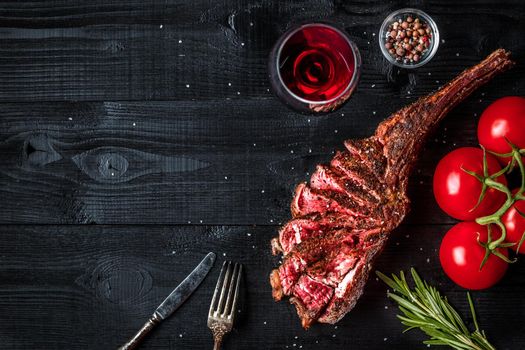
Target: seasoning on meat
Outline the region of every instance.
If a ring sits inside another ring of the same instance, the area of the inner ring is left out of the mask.
[[[293,219],[283,226],[278,237],[271,241],[274,254],[282,253],[284,257],[282,265],[271,272],[270,279],[275,300],[280,300],[285,296],[290,296],[290,302],[295,305],[303,326],[307,328],[314,322],[335,323],[353,308],[362,293],[374,259],[383,248],[391,231],[399,225],[409,210],[409,200],[406,193],[409,175],[425,140],[437,124],[447,113],[476,89],[490,80],[499,73],[513,66],[507,51],[499,48],[479,64],[465,71],[437,92],[423,98],[393,114],[379,125],[374,135],[364,140],[347,140],[345,144],[346,150],[338,153],[329,164],[318,166],[309,184],[303,183],[297,186],[291,208]]]

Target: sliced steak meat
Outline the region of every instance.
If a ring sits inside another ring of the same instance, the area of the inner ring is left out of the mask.
[[[374,196],[368,191],[358,182],[354,178],[350,178],[340,171],[331,167],[323,165],[318,165],[315,172],[311,175],[310,184],[311,188],[319,190],[323,190],[332,191],[345,194],[354,200],[354,201],[362,206],[375,206],[380,200],[380,196]]]
[[[316,321],[330,301],[334,293],[333,288],[315,280],[307,275],[303,275],[294,287],[293,293],[293,297],[290,298],[290,302],[295,305],[299,316],[300,316],[303,328],[308,328],[312,323]]]
[[[375,235],[382,232],[382,228],[377,226],[377,222],[372,222],[367,218],[359,218],[347,217],[347,220],[342,220],[340,216],[333,214],[328,214],[323,216],[316,215],[312,215],[291,220],[283,226],[279,232],[279,236],[272,240],[272,251],[274,255],[281,253],[286,255],[293,250],[296,245],[311,238],[322,237],[329,231],[337,229],[352,229],[353,234],[363,237],[366,235]]]
[[[334,212],[346,216],[355,216],[360,217],[365,216],[369,216],[373,214],[368,207],[361,205],[352,198],[344,194],[331,191],[313,189],[303,182],[302,184],[297,185],[294,198],[291,204],[291,212],[294,217],[299,217],[314,213],[325,214],[323,213]]]
[[[320,165],[313,175],[309,186],[305,183],[298,185],[290,208],[294,219],[285,224],[272,244],[274,253],[284,252],[285,257],[281,266],[273,271],[270,276],[274,299],[281,300],[284,295],[290,295],[290,301],[295,305],[303,326],[307,328],[314,322],[335,323],[353,308],[362,293],[374,261],[385,245],[390,232],[401,223],[409,208],[409,201],[406,193],[408,177],[425,140],[438,123],[447,113],[476,89],[513,65],[508,52],[501,49],[496,51],[479,64],[465,71],[434,94],[422,98],[392,115],[379,125],[374,135],[366,139],[345,141],[346,151],[338,152],[328,166]]]
[[[359,158],[377,177],[384,178],[384,172],[386,168],[386,159],[383,154],[383,146],[376,138],[372,137],[366,139],[346,140],[344,144],[350,155],[355,158]]]
[[[367,168],[365,163],[359,162],[357,158],[354,157],[347,152],[338,151],[331,161],[330,165],[358,184],[372,196],[376,198],[380,201],[384,199],[382,194],[385,188],[382,177],[379,177],[368,168]]]

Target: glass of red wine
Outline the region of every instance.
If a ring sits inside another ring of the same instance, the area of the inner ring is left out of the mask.
[[[320,23],[310,23],[296,26],[287,31],[276,43],[270,55],[269,66],[270,81],[277,96],[287,104],[300,112],[313,113],[325,113],[330,112],[342,106],[348,99],[356,87],[360,75],[361,63],[360,55],[356,46],[344,31],[331,25]]]

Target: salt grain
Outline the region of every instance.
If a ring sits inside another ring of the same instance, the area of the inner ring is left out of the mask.
[[[180,38],[178,41],[179,45],[180,44],[183,42]]]
[[[163,27],[162,23],[159,27],[161,30]]]
[[[189,88],[190,86],[190,84],[186,84],[186,88]]]

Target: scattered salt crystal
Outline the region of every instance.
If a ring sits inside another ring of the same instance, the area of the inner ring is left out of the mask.
[[[340,115],[344,117],[345,114],[344,113],[340,113],[342,114]]]
[[[335,131],[334,129],[334,133],[338,133],[338,132],[337,128]]]
[[[265,193],[265,190],[261,190],[261,193]]]
[[[389,339],[385,337],[385,338],[382,340],[386,342],[386,341]]]
[[[444,45],[445,41],[443,38],[441,41]]]
[[[74,119],[71,117],[69,117],[68,120],[71,121]]]
[[[223,253],[223,256],[226,256],[226,253]]]
[[[272,224],[274,220],[272,219],[270,219],[270,221]]]
[[[247,233],[247,236],[250,237],[251,235],[251,233]]]
[[[178,43],[181,44],[182,42],[181,38],[180,40],[179,38]]]
[[[241,46],[244,46],[246,44],[243,42],[242,41]]]
[[[420,251],[423,251],[423,249],[424,248],[420,247]]]
[[[376,111],[372,111],[372,114],[375,115],[376,115]]]
[[[430,263],[430,259],[428,257],[426,260],[427,263]]]
[[[199,224],[200,222],[202,225],[203,221],[204,220],[199,220]]]
[[[428,72],[428,74],[430,77],[432,73],[430,72]]]
[[[331,336],[334,338],[337,336],[334,334]]]
[[[376,35],[375,31],[373,34],[372,32],[372,36],[375,36]]]
[[[179,334],[179,338],[182,338],[183,336],[183,334]]]
[[[250,26],[254,26],[254,23],[252,22],[249,23]]]
[[[262,323],[265,325],[268,323],[265,321]]]
[[[404,237],[409,238],[411,236],[408,234]]]
[[[298,339],[298,336],[293,337],[296,339]]]
[[[136,126],[136,123],[134,122],[131,124],[134,126]]]
[[[191,224],[191,221],[188,221],[188,224]]]
[[[290,153],[293,154],[295,152],[292,150],[290,150]]]
[[[240,91],[237,91],[237,95],[240,95]]]
[[[383,307],[386,309],[388,309],[388,306],[386,305]]]
[[[162,23],[159,27],[161,30],[163,27]]]
[[[253,146],[256,147],[256,143],[254,143]]]
[[[375,84],[373,84],[372,83],[371,88],[373,88],[377,85]]]
[[[312,153],[312,149],[311,148],[307,151],[310,153]]]
[[[228,86],[232,86],[232,83],[230,82],[229,81]]]
[[[186,88],[189,88],[190,86],[190,84],[186,84]]]
[[[456,56],[459,57],[461,55],[458,53],[456,53]]]

